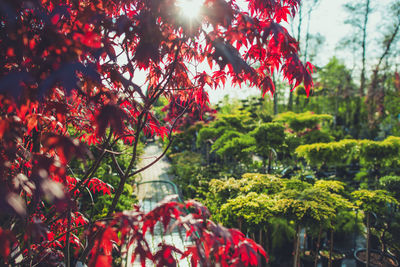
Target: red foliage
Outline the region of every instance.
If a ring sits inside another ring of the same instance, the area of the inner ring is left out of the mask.
[[[87,185],[90,190],[95,193],[98,192],[102,192],[103,195],[107,194],[111,196],[111,191],[113,191],[113,187],[110,185],[97,178],[91,178],[88,183],[88,185]]]
[[[6,265],[8,262],[8,258],[10,254],[12,247],[15,243],[16,240],[12,233],[8,230],[4,230],[0,228],[0,254],[5,260]]]
[[[170,103],[161,110],[166,113],[165,121],[169,123],[170,127],[176,130],[180,130],[184,129],[198,121],[209,121],[214,119],[215,117],[216,110],[210,108],[208,104],[200,105],[199,106],[198,102],[203,101],[208,102],[208,96],[205,91],[201,90],[199,92],[195,92],[197,95],[189,100],[182,100],[180,96],[173,96],[169,102]],[[199,101],[197,100],[200,98],[204,98]]]
[[[3,0],[0,9],[0,205],[2,219],[0,255],[4,261],[13,264],[20,254],[24,256],[22,264],[56,265],[66,260],[65,249],[72,243],[77,254],[90,255],[90,266],[110,265],[112,247],[127,242],[135,245],[134,254],[144,263],[146,259],[154,261],[157,265],[173,265],[170,252],[181,253],[183,257],[190,257],[193,264],[212,265],[217,261],[224,266],[254,265],[264,251],[253,242],[237,232],[215,225],[207,219],[207,210],[191,201],[187,206],[198,212],[190,215],[183,212],[184,208],[180,203],[165,203],[152,212],[146,215],[137,210],[115,215],[112,220],[95,224],[88,223],[89,209],[80,203],[86,185],[93,193],[110,194],[117,201],[127,177],[132,173],[133,164],[120,167],[120,186],[112,193],[112,188],[99,178],[93,178],[97,168],[112,151],[114,144],[119,140],[130,143],[135,149],[142,132],[146,136],[157,135],[163,137],[174,127],[181,127],[199,119],[207,120],[215,112],[208,107],[208,96],[206,89],[224,86],[228,78],[237,84],[247,83],[261,88],[263,93],[275,91],[270,75],[279,70],[294,88],[303,82],[308,95],[312,85],[312,64],[302,64],[297,56],[298,44],[279,23],[294,15],[301,0],[247,0],[248,12],[240,10],[235,1],[215,0],[205,1],[199,18],[189,23],[179,16],[179,8],[174,0],[117,0],[77,1],[61,0],[15,1]],[[188,228],[188,234],[197,236],[195,245],[182,253],[169,246],[161,244],[159,253],[152,255],[144,238],[147,229],[152,231],[156,222],[161,221],[166,228],[172,219],[178,219],[179,226]],[[152,109],[161,95],[170,100],[166,122],[157,120]],[[70,164],[77,158],[88,165],[86,172],[75,177],[70,171]],[[191,66],[207,62],[212,69],[208,72],[199,71]],[[143,87],[136,84],[139,69],[147,76]],[[94,158],[85,145],[93,146],[101,155]],[[10,248],[16,248],[16,256],[10,257]],[[82,247],[87,237],[89,241]]]

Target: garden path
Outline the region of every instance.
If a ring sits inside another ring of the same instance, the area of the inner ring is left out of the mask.
[[[155,208],[158,202],[159,202],[168,196],[178,194],[175,186],[171,183],[172,177],[167,173],[170,166],[167,158],[163,157],[153,165],[139,174],[139,176],[136,182],[138,182],[137,189],[137,195],[139,202],[139,204],[144,212],[148,212]],[[180,232],[178,228],[176,228],[170,233],[165,233],[160,225],[157,225],[153,236],[149,233],[146,234],[146,239],[150,246],[153,252],[157,250],[159,243],[164,241],[166,244],[173,245],[182,251],[184,251],[185,244],[189,246],[190,242],[185,240],[185,233]],[[139,168],[145,167],[161,155],[163,151],[161,147],[155,143],[150,143],[145,148],[138,167]],[[175,255],[175,257],[178,261],[178,266],[183,267],[190,266],[188,259],[179,260],[180,256]],[[126,263],[124,266],[128,266],[137,267],[141,266],[140,261],[136,260],[133,264]],[[133,246],[128,249],[128,259],[130,259],[132,254]],[[147,262],[145,266],[154,266],[152,262]]]

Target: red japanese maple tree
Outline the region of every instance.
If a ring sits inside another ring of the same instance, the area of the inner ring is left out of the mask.
[[[127,179],[142,170],[133,170],[137,157],[137,147],[141,133],[169,138],[175,124],[185,113],[204,108],[209,103],[206,89],[224,86],[227,78],[235,84],[247,83],[260,88],[264,92],[275,92],[271,76],[278,70],[294,87],[303,82],[308,94],[312,85],[312,64],[302,64],[298,57],[298,44],[279,23],[294,15],[301,0],[246,0],[247,10],[241,10],[234,0],[205,0],[198,18],[190,20],[181,17],[177,0],[1,0],[0,5],[0,219],[0,258],[7,264],[50,266],[63,262],[69,267],[73,255],[93,266],[111,265],[113,244],[134,244],[133,257],[139,257],[144,265],[146,259],[154,262],[159,266],[176,266],[171,251],[191,259],[193,265],[211,266],[219,261],[224,266],[246,266],[257,265],[260,254],[266,256],[264,250],[237,230],[227,229],[208,221],[208,211],[198,203],[190,201],[186,203],[166,202],[148,214],[143,214],[139,209],[115,214],[115,208]],[[83,206],[79,205],[82,191],[88,188],[94,193],[112,194],[109,186],[93,174],[106,157],[111,157],[118,171],[120,182],[115,190],[107,218],[99,221],[87,220]],[[183,251],[161,243],[159,252],[152,254],[144,238],[146,231],[152,231],[156,222],[161,221],[166,226],[173,219],[188,229],[188,234],[193,236],[195,245]],[[184,105],[170,113],[168,126],[156,119],[152,107],[161,96]],[[67,168],[73,158],[87,159],[91,156],[87,146],[96,146],[100,151],[100,156],[95,158],[81,177],[75,177]],[[112,149],[119,140],[132,144],[131,159],[127,166],[120,166]],[[136,84],[136,77],[144,73],[147,79],[143,86]],[[207,62],[211,71],[199,71],[195,66]],[[184,213],[191,208],[192,214]]]

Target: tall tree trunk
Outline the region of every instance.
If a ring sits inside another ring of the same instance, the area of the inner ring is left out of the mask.
[[[366,101],[368,113],[368,119],[371,129],[375,126],[375,121],[374,115],[377,109],[380,113],[381,116],[384,112],[383,107],[383,101],[385,92],[384,90],[384,86],[379,84],[387,78],[383,77],[381,80],[379,74],[381,67],[384,60],[390,53],[391,47],[394,41],[400,30],[400,18],[394,28],[393,32],[389,35],[385,43],[385,47],[384,51],[380,57],[376,66],[373,72],[370,85],[368,89],[367,97]]]
[[[339,91],[342,91],[341,85],[338,87],[340,88],[336,88],[335,97],[335,116],[334,127],[338,126],[337,125],[337,121],[339,110]]]
[[[365,94],[364,91],[366,80],[366,47],[367,31],[367,27],[370,11],[370,0],[366,0],[366,5],[364,19],[362,31],[363,31],[362,36],[362,44],[361,42],[362,50],[362,65],[360,81],[360,87],[359,89],[360,97],[363,98]]]
[[[296,229],[295,246],[294,260],[293,267],[299,267],[300,263],[299,261],[300,255],[300,225],[297,225]]]
[[[274,115],[277,115],[278,113],[278,95],[275,91],[273,98],[273,109]]]
[[[321,239],[322,233],[322,225],[320,225],[319,233],[318,234],[317,245],[315,253],[314,263],[314,267],[317,267],[318,261],[318,254],[320,246]]]
[[[274,115],[277,115],[278,113],[278,95],[276,91],[276,83],[275,74],[272,75],[273,80],[274,88],[275,86],[275,91],[273,95],[273,109]]]
[[[328,267],[332,267],[332,261],[333,245],[333,227],[330,232],[330,245],[329,256],[329,260]]]
[[[265,247],[266,251],[270,251],[269,245],[270,247],[270,242],[268,228],[267,226],[265,229],[264,227],[265,239],[265,244],[264,249]]]
[[[303,9],[302,4],[300,4],[298,13],[299,21],[297,32],[297,40],[300,44],[301,36],[301,30],[303,18],[302,15],[303,12],[302,11]],[[293,92],[291,89],[289,93],[288,107],[287,107],[289,111],[292,111],[293,107]]]
[[[318,0],[315,0],[313,5],[310,6],[308,11],[307,14],[307,28],[306,33],[305,46],[303,60],[305,62],[307,61],[308,53],[309,44],[310,34],[310,25],[311,15],[313,11],[316,4],[317,4]]]
[[[367,232],[366,249],[366,267],[369,267],[370,265],[370,214],[368,211],[367,216]]]
[[[272,151],[270,151],[270,155],[268,157],[268,162],[267,173],[269,174],[271,173],[272,165],[272,154],[271,156]]]
[[[265,249],[263,242],[264,244],[263,237],[263,227],[260,227],[259,230],[258,244],[262,247],[267,251],[266,248]],[[263,260],[262,259],[261,267],[262,267],[266,266],[266,262]]]
[[[362,99],[356,97],[355,100],[356,104],[355,111],[353,118],[353,125],[355,132],[355,136],[354,136],[357,140],[360,136],[360,130],[361,122],[360,124],[361,118],[361,113]]]

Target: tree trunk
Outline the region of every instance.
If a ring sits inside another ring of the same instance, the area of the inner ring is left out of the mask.
[[[338,126],[337,125],[337,120],[339,112],[339,91],[342,91],[341,85],[340,84],[339,88],[336,88],[335,97],[335,114],[334,119],[335,117],[334,123],[334,127]]]
[[[275,87],[275,91],[273,95],[273,109],[274,115],[277,115],[278,113],[278,95],[276,91],[276,85],[275,74],[272,75],[273,81],[273,83]]]
[[[363,25],[362,31],[363,30],[362,42],[361,47],[362,45],[362,67],[360,81],[360,86],[359,90],[360,96],[362,99],[365,95],[364,91],[366,80],[366,45],[367,31],[367,27],[370,11],[370,0],[366,0],[366,6]]]
[[[286,108],[290,111],[294,110],[293,109],[293,91],[291,90],[290,89],[289,94],[288,107]]]
[[[298,225],[296,229],[295,246],[294,260],[293,267],[299,267],[300,263],[299,261],[300,255],[300,225]]]
[[[321,239],[322,233],[322,225],[320,225],[320,227],[318,235],[317,245],[315,253],[314,263],[314,267],[317,267],[318,261],[318,254],[320,246]]]
[[[368,211],[367,216],[367,232],[366,249],[366,267],[369,267],[370,265],[370,214]]]
[[[374,128],[376,123],[377,118],[374,117],[377,110],[380,116],[383,116],[384,112],[384,108],[383,103],[385,92],[384,90],[385,86],[379,84],[386,80],[386,77],[380,78],[379,73],[381,69],[381,65],[385,58],[390,54],[391,46],[394,41],[400,30],[400,20],[395,26],[393,31],[388,39],[386,43],[385,49],[379,59],[378,63],[375,67],[372,76],[371,82],[368,91],[366,99],[367,108],[368,112],[368,119],[370,126],[370,128]]]
[[[273,98],[273,109],[274,115],[277,115],[278,113],[278,96],[277,92],[275,92]]]
[[[271,160],[272,155],[270,154],[272,153],[271,151],[269,156],[268,159],[268,164],[267,173],[270,174],[271,173],[272,165],[272,158]]]
[[[260,227],[259,229],[258,244],[262,247],[267,251],[266,247],[265,249],[263,242],[264,244],[263,239],[263,227]],[[266,263],[264,260],[262,260],[261,265],[261,267],[264,267]]]
[[[328,267],[332,267],[332,261],[333,245],[333,229],[331,229],[330,234],[330,244],[329,259]]]
[[[353,125],[355,132],[355,136],[354,136],[357,140],[360,136],[360,131],[361,111],[362,99],[360,98],[355,98],[356,104],[355,111],[353,119]]]
[[[269,249],[270,244],[269,237],[268,228],[267,226],[264,230],[265,236],[265,244],[264,249],[265,247],[266,251],[270,251],[270,247]]]
[[[308,53],[309,44],[310,34],[310,25],[311,15],[313,11],[314,7],[314,5],[312,5],[309,9],[307,13],[307,27],[306,34],[305,45],[303,61],[305,63],[307,61]],[[317,2],[319,1],[314,1]]]
[[[302,16],[302,4],[300,4],[298,13],[299,21],[297,32],[297,40],[300,44],[301,36],[301,30],[303,17]],[[290,111],[294,110],[293,109],[293,91],[291,90],[290,89],[289,96],[287,109]]]
[[[262,168],[261,172],[264,174],[268,173],[267,172],[267,159],[263,157],[262,160]]]

